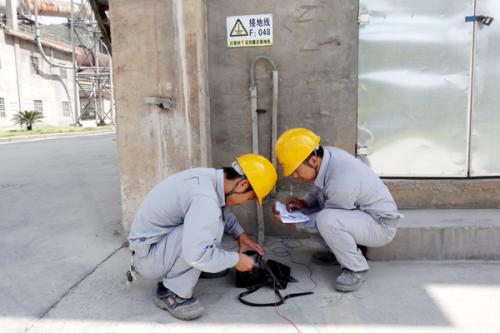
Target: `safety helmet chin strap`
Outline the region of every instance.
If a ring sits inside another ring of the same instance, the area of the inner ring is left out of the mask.
[[[232,168],[241,176],[234,186],[233,187],[228,193],[225,193],[225,198],[235,194],[243,194],[252,191],[252,188],[249,183],[249,185],[247,189],[245,191],[241,192],[237,192],[236,189],[239,184],[245,179],[247,179],[242,169],[236,160],[232,164]]]
[[[317,178],[318,172],[317,168],[312,165],[307,157],[302,163],[308,167],[314,170],[315,175],[315,179]],[[315,151],[319,148],[315,148],[315,150],[313,152],[314,156],[317,156],[317,152]]]

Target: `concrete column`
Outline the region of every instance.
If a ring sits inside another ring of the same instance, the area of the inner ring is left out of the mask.
[[[207,23],[206,2],[197,0],[110,0],[110,16],[113,47],[113,65],[117,123],[119,168],[121,180],[123,219],[124,230],[128,232],[134,215],[142,199],[157,182],[174,173],[187,168],[199,166],[209,166],[211,162],[208,85],[207,80],[208,67],[207,48]],[[166,110],[161,107],[144,103],[144,97],[170,97],[176,100],[177,107]]]

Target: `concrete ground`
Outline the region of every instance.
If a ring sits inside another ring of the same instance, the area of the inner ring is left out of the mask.
[[[152,303],[156,281],[139,278],[131,289],[126,286],[124,274],[129,262],[129,253],[122,245],[120,222],[119,195],[114,135],[97,136],[0,145],[0,262],[3,268],[0,277],[0,332],[93,332],[181,332],[379,332],[500,332],[500,261],[410,261],[370,262],[371,270],[367,281],[360,291],[349,294],[337,293],[333,288],[334,277],[339,273],[339,267],[310,264],[310,254],[323,247],[310,239],[300,240],[267,238],[265,248],[268,257],[289,264],[299,282],[290,284],[286,293],[314,289],[314,295],[291,299],[278,309],[248,307],[236,301],[239,290],[234,285],[234,272],[220,279],[201,280],[194,291],[206,308],[205,314],[198,320],[191,322],[178,321]],[[270,302],[274,298],[270,289],[264,289],[251,299]],[[224,246],[234,249],[234,243],[226,239]],[[297,325],[298,330],[277,312]]]

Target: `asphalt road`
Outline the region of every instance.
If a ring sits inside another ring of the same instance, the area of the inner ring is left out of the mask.
[[[35,320],[43,316],[75,285],[89,274],[104,260],[122,246],[121,212],[115,134],[97,135],[0,145],[0,317],[10,319],[11,326],[0,328],[2,332],[11,332],[22,330]]]

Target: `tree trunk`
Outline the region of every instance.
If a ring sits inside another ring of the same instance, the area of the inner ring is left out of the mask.
[[[27,130],[30,131],[32,130],[32,124],[28,124],[30,125],[27,125]]]

